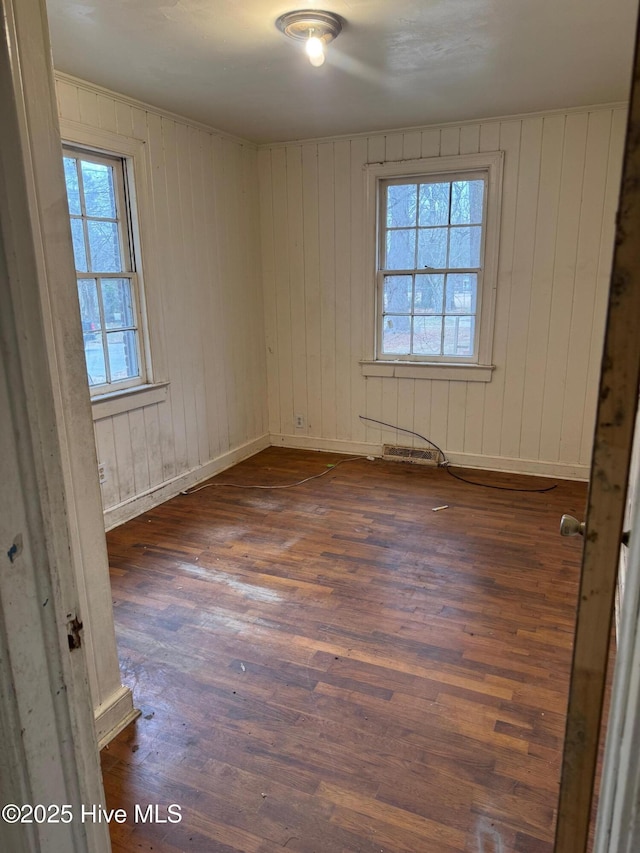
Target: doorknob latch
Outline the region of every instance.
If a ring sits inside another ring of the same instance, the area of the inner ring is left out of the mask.
[[[581,522],[571,515],[565,514],[561,517],[560,528],[560,536],[567,536],[584,535],[585,531],[585,522]],[[622,533],[621,538],[621,543],[628,547],[629,543],[631,531],[627,530]]]
[[[560,536],[567,536],[584,535],[585,529],[585,522],[581,522],[571,515],[564,514],[561,518],[560,527]]]

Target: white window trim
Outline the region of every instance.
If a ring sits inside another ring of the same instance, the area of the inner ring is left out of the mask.
[[[159,332],[162,320],[159,295],[150,296],[145,287],[144,277],[149,275],[148,262],[153,244],[150,222],[151,170],[145,141],[66,119],[59,119],[63,146],[86,148],[97,153],[123,158],[127,179],[130,202],[129,217],[135,245],[138,285],[137,291],[139,318],[139,343],[145,366],[145,374],[138,383],[128,387],[119,386],[94,395],[91,399],[94,420],[166,399],[168,380],[162,336]]]
[[[363,376],[438,379],[490,382],[493,369],[492,354],[498,267],[499,233],[504,152],[498,151],[400,161],[365,164],[364,169],[365,193],[365,268],[366,274],[365,303],[365,353],[360,363]],[[457,362],[377,358],[378,312],[377,276],[379,216],[379,185],[383,179],[454,173],[476,170],[487,170],[487,197],[482,300],[478,318],[479,342],[477,361]]]

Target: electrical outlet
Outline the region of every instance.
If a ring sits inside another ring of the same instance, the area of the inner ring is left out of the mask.
[[[106,467],[103,463],[99,463],[98,468],[99,482],[101,485],[105,483],[107,479],[106,471]]]
[[[301,415],[296,415],[294,419],[295,421],[295,428],[298,429],[303,429],[305,425],[304,421],[304,417]]]

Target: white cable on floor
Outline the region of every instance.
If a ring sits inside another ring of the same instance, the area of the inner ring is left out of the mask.
[[[372,457],[358,456],[360,457],[349,457],[327,466],[327,469],[317,474],[293,483],[277,485],[259,485],[228,483],[211,482],[182,491],[181,494],[185,495],[189,495],[210,487],[227,487],[245,489],[258,489],[267,490],[286,489],[295,487],[324,476],[342,464],[348,462],[369,459]]]

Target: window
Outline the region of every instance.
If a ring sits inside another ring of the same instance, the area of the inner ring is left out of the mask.
[[[366,167],[369,216],[373,219],[370,232],[375,239],[370,256],[374,260],[375,299],[372,306],[375,323],[368,356],[362,363],[365,375],[491,380],[491,345],[497,266],[497,244],[502,156],[501,152],[370,165]]]
[[[80,149],[66,147],[63,152],[66,183],[88,380],[92,395],[139,386],[146,382],[145,359],[141,338],[140,299],[131,211],[131,196],[127,182],[126,159]]]
[[[397,179],[381,182],[381,219],[379,284],[381,328],[378,355],[383,358],[473,359],[477,352],[476,317],[481,286],[484,226],[485,174],[477,173],[446,178]]]

